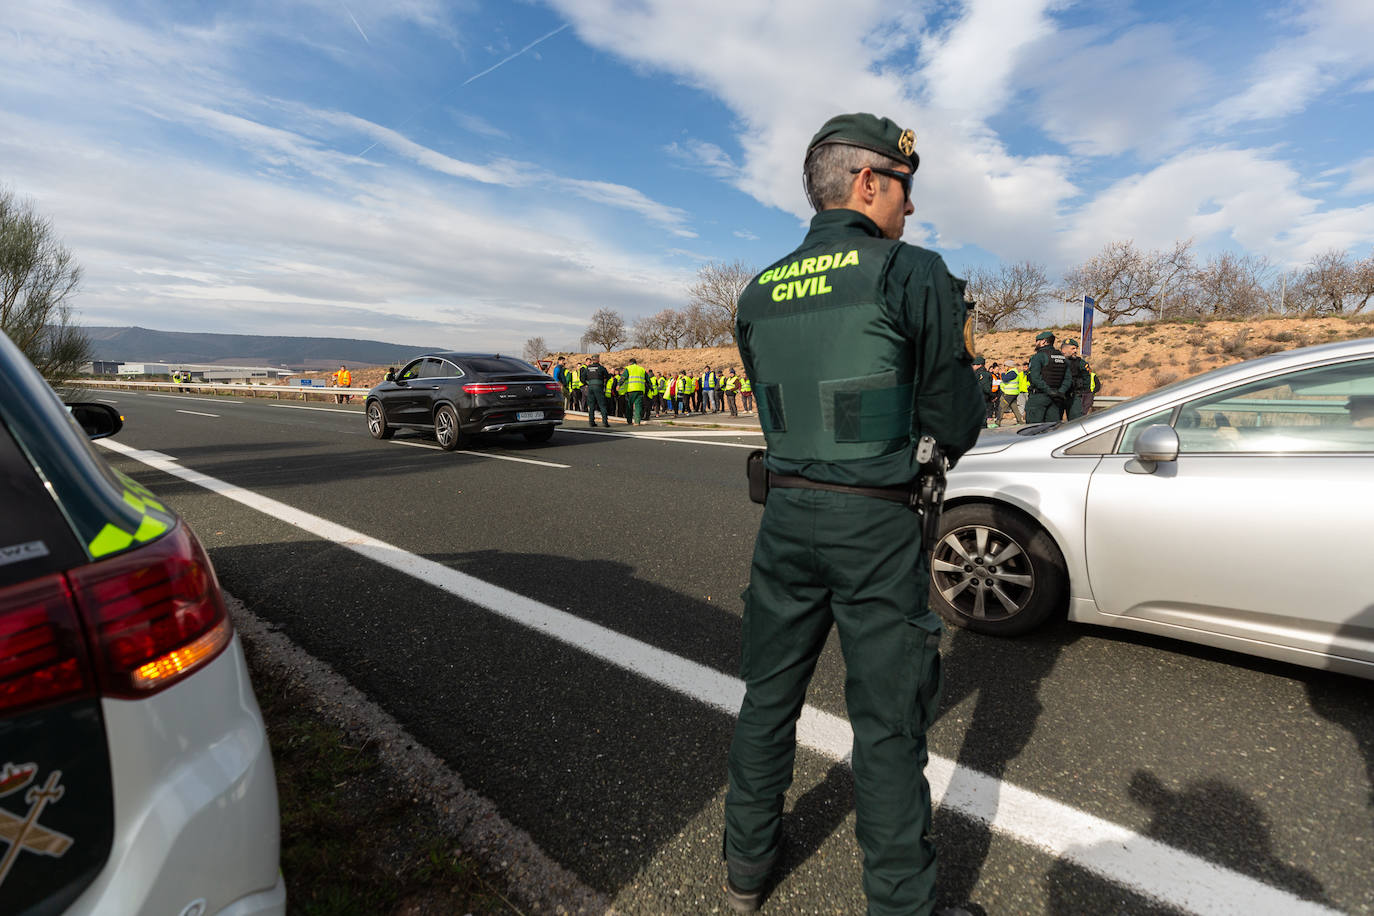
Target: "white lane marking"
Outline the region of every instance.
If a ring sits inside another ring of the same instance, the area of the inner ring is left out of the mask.
[[[640,439],[663,442],[670,442],[713,446],[758,449],[758,444],[715,441],[652,433],[621,433],[604,430],[566,428],[560,427],[560,431],[575,433],[621,438]]]
[[[146,392],[138,392],[146,395],[147,397],[190,400],[195,400],[203,402],[212,401],[216,404],[242,404],[243,402],[239,400],[228,400],[214,397],[162,394]]]
[[[1089,814],[932,754],[926,770],[935,803],[990,825],[993,829],[1161,902],[1192,913],[1245,915],[1279,912],[1315,916],[1336,916],[1340,913]],[[743,682],[731,676],[475,578],[362,533],[180,465],[162,453],[139,450],[107,439],[96,441],[105,448],[285,522],[559,641],[735,716],[745,695]],[[848,761],[853,735],[847,720],[807,705],[803,708],[797,727],[798,742],[837,761]]]
[[[300,409],[317,411],[347,413],[357,416],[364,416],[363,411],[354,409],[340,408],[312,407],[311,406],[282,404],[269,402],[267,406],[291,409]]]
[[[176,412],[185,414],[189,414],[207,417],[218,418],[220,417],[220,415],[189,410],[181,409],[176,409]]]
[[[556,468],[569,469],[570,465],[530,459],[465,450],[455,450],[453,454],[460,454],[483,458],[516,462]],[[392,444],[404,445],[429,449],[442,450],[438,445],[411,441],[391,439]]]
[[[97,401],[105,403],[114,404],[120,403],[117,400],[101,398],[96,398]]]

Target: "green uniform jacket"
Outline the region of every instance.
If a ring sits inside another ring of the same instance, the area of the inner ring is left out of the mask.
[[[817,213],[801,246],[754,279],[740,299],[735,328],[747,377],[757,386],[761,410],[773,380],[790,379],[776,396],[799,409],[791,412],[809,419],[834,407],[837,417],[842,403],[861,403],[873,392],[854,391],[867,380],[841,376],[831,379],[821,374],[827,365],[856,376],[883,370],[889,377],[911,372],[911,378],[879,392],[889,416],[910,416],[904,432],[884,453],[840,460],[794,456],[783,459],[766,422],[765,435],[771,449],[766,463],[774,473],[800,475],[816,481],[865,486],[901,486],[917,477],[915,446],[921,435],[931,435],[943,448],[951,464],[974,444],[985,421],[985,404],[961,335],[967,313],[962,281],[951,276],[939,254],[913,245],[883,239],[877,225],[858,211],[840,208]],[[874,342],[887,366],[845,366],[834,337],[800,328],[844,328],[844,335]],[[877,304],[866,290],[857,301],[846,300],[845,289],[877,290]],[[852,448],[836,435],[836,453]],[[910,386],[905,406],[895,401]]]
[[[1065,364],[1063,379],[1057,387],[1050,386],[1044,376],[1044,370],[1053,356],[1068,361],[1056,349],[1051,346],[1039,350],[1029,359],[1028,374],[1032,393],[1047,393],[1053,396],[1066,396],[1071,389],[1073,381],[1073,374],[1069,365]]]

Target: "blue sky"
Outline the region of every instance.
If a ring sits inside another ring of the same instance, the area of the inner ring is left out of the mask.
[[[1157,248],[1191,236],[1202,254],[1228,249],[1261,255],[1286,268],[1334,246],[1363,258],[1374,244],[1374,7],[1366,0],[1213,4],[975,0],[925,3],[575,0],[488,3],[398,0],[99,3],[50,0],[6,5],[0,40],[0,183],[36,202],[86,270],[75,304],[82,322],[184,330],[361,337],[418,345],[513,350],[535,335],[557,348],[575,344],[597,307],[636,317],[683,305],[695,271],[709,259],[765,265],[796,246],[808,215],[799,177],[804,144],[826,118],[840,111],[871,110],[915,129],[922,158],[906,240],[938,249],[956,272],[1001,260],[1039,260],[1054,276],[1118,238]]]

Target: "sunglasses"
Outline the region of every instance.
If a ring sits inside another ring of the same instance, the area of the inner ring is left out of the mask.
[[[869,170],[874,173],[897,179],[902,187],[905,202],[910,201],[911,188],[914,177],[914,172],[905,172],[893,169],[873,166],[868,166]],[[859,174],[864,169],[860,168],[850,168],[850,174]]]

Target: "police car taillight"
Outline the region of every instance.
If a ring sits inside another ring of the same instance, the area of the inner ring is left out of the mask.
[[[41,705],[93,693],[93,684],[77,615],[66,579],[59,573],[0,590],[0,714],[7,716]]]
[[[110,697],[139,698],[175,684],[216,657],[231,642],[232,629],[211,564],[200,544],[183,524],[178,523],[172,531],[152,543],[68,573],[75,598],[85,624],[100,693]]]

